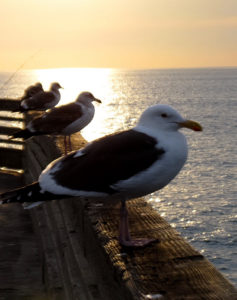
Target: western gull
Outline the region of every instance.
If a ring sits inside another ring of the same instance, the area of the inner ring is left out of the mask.
[[[142,114],[136,126],[132,129],[106,136],[94,141],[81,150],[75,151],[50,163],[42,172],[37,182],[19,189],[5,193],[1,195],[2,203],[19,202],[28,202],[45,201],[62,198],[79,196],[92,197],[108,197],[108,200],[114,197],[121,199],[119,238],[120,244],[127,247],[143,247],[155,241],[156,240],[148,238],[140,239],[132,239],[130,235],[128,223],[128,213],[126,207],[126,200],[147,195],[163,188],[177,175],[183,166],[187,158],[188,149],[185,136],[178,130],[181,128],[187,128],[197,131],[202,131],[202,127],[199,123],[189,120],[184,119],[176,110],[167,105],[154,105],[145,110]]]
[[[64,135],[64,139],[65,153],[67,152],[67,135],[69,138],[69,147],[70,151],[72,150],[71,145],[70,135],[77,132],[81,130],[90,123],[94,116],[95,110],[94,106],[91,102],[95,101],[101,104],[101,100],[94,97],[92,93],[88,92],[81,92],[75,101],[75,102],[60,106],[52,109],[45,113],[41,116],[34,119],[27,125],[26,129],[18,131],[11,136],[11,138],[20,138],[27,139],[33,136],[40,135]]]
[[[42,83],[38,82],[33,85],[31,85],[25,89],[23,96],[21,97],[21,101],[31,97],[36,94],[43,91]]]
[[[21,101],[20,106],[17,110],[14,111],[25,112],[31,110],[36,110],[43,111],[51,108],[57,105],[59,101],[61,96],[59,90],[61,88],[62,88],[60,84],[56,82],[55,82],[51,84],[49,91],[43,91],[45,90],[39,91],[39,92],[32,95],[32,96]]]

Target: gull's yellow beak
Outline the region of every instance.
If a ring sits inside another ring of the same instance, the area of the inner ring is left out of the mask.
[[[188,128],[195,131],[202,131],[203,129],[201,125],[197,122],[190,120],[185,120],[184,122],[180,122],[179,124],[181,127]]]

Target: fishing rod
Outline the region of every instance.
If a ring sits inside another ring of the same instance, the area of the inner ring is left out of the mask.
[[[11,74],[9,78],[4,82],[0,88],[1,91],[14,77],[27,63],[30,60],[38,54],[41,50],[39,50],[33,54],[24,61],[16,70],[13,74]]]

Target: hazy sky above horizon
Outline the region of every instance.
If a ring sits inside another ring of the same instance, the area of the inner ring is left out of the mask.
[[[237,0],[118,0],[10,0],[0,0],[0,17],[1,51],[0,70],[15,70],[21,66],[27,69],[36,68],[80,67],[144,68],[208,67],[213,66],[237,66]]]

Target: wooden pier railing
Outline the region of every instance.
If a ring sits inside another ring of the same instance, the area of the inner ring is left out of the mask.
[[[182,238],[180,234],[174,229],[143,199],[135,199],[128,202],[128,206],[132,232],[135,237],[147,236],[159,239],[159,242],[144,249],[134,250],[125,249],[120,246],[117,239],[118,233],[119,207],[104,201],[75,197],[46,203],[31,210],[33,226],[39,242],[39,251],[42,263],[42,279],[47,291],[49,299],[60,299],[64,300],[85,299],[111,300],[142,299],[187,300],[209,299],[232,300],[237,299],[237,290],[210,262]],[[42,169],[51,161],[62,154],[62,138],[55,138],[44,136],[33,138],[26,142],[22,164],[25,171],[25,183],[30,183],[36,180]],[[73,145],[77,148],[86,143],[80,135],[76,134],[73,140]]]

